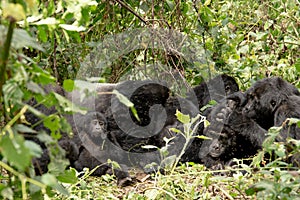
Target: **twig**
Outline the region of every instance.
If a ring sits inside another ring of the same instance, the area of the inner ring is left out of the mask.
[[[116,1],[118,3],[123,7],[133,14],[138,18],[145,24],[147,25],[148,24],[146,20],[144,19],[138,14],[129,6],[122,1],[120,0],[113,0]]]

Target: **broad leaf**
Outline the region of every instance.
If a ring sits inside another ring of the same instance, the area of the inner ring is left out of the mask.
[[[17,134],[12,137],[10,137],[7,135],[2,136],[0,143],[0,148],[1,152],[8,162],[12,164],[14,166],[19,170],[24,172],[26,168],[30,166],[31,162],[31,151],[26,147],[24,138],[20,135]]]
[[[78,181],[78,179],[76,175],[76,170],[72,168],[68,170],[66,170],[56,178],[60,181],[60,182],[74,184]]]
[[[180,122],[184,124],[188,124],[190,121],[190,116],[188,115],[186,115],[177,110],[176,109],[176,114],[175,114],[177,118]]]

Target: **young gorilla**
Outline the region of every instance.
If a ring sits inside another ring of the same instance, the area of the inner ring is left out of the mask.
[[[98,112],[91,112],[76,120],[75,121],[81,122],[79,127],[81,130],[79,133],[79,137],[75,138],[76,142],[80,146],[79,151],[79,155],[78,160],[74,163],[75,167],[78,171],[82,171],[86,167],[92,169],[98,166],[98,168],[92,174],[96,176],[100,176],[106,173],[111,173],[112,167],[106,164],[108,158],[109,159],[114,160],[114,155],[115,153],[111,147],[110,149],[110,141],[107,140],[109,136],[107,130],[107,123],[106,119],[104,115]],[[121,166],[124,168],[115,170],[115,174],[118,179],[120,185],[128,184],[131,180],[127,172],[126,166]]]

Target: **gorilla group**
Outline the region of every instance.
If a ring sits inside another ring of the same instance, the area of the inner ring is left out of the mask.
[[[291,84],[278,77],[272,77],[263,79],[258,81],[249,89],[244,93],[239,92],[231,95],[226,98],[213,109],[209,117],[211,123],[210,127],[205,130],[205,134],[212,137],[213,141],[207,141],[204,149],[200,153],[200,157],[202,157],[207,166],[212,166],[220,163],[225,164],[229,162],[234,158],[243,158],[254,155],[261,149],[264,141],[267,136],[268,129],[275,125],[276,127],[283,126],[275,140],[279,142],[285,142],[288,137],[298,140],[300,139],[299,127],[295,124],[289,126],[287,120],[290,118],[300,118],[300,94],[297,88]],[[299,155],[295,154],[290,161],[295,166],[299,166]]]
[[[127,81],[117,84],[109,84],[92,86],[88,85],[83,91],[75,91],[63,94],[70,100],[88,109],[88,115],[75,114],[71,117],[67,117],[74,130],[74,138],[64,137],[58,142],[65,151],[71,166],[82,172],[83,167],[93,168],[100,166],[94,171],[94,175],[100,175],[113,172],[111,166],[105,164],[108,159],[117,161],[122,168],[114,171],[119,180],[123,179],[131,181],[127,171],[127,167],[139,167],[144,168],[152,163],[161,163],[162,159],[157,150],[166,146],[165,138],[172,140],[167,147],[170,155],[178,156],[186,139],[180,135],[170,131],[171,126],[182,130],[182,125],[175,116],[176,110],[194,117],[198,114],[205,115],[211,124],[206,129],[202,123],[179,161],[184,162],[194,162],[204,164],[208,167],[227,164],[234,158],[243,158],[254,155],[262,148],[262,144],[266,137],[267,130],[273,126],[284,126],[276,140],[283,141],[288,137],[299,139],[299,128],[295,125],[288,127],[286,118],[300,118],[300,94],[297,88],[278,77],[268,78],[258,81],[249,89],[240,93],[238,85],[232,77],[224,74],[216,77],[193,88],[187,92],[186,97],[174,95],[167,86],[159,82],[151,81]],[[35,161],[36,168],[42,168],[41,173],[46,172],[49,161],[46,148],[41,141],[36,140],[45,150],[43,156]],[[82,102],[80,98],[85,91],[92,88],[95,92],[90,96],[86,96]],[[207,105],[211,100],[215,100],[217,104],[202,111],[203,107]],[[133,114],[133,109],[126,104],[126,98],[133,104],[137,114]],[[29,122],[36,122],[37,119],[30,114],[26,114]],[[205,140],[195,137],[199,135],[209,136],[212,140]],[[297,162],[298,158],[294,158],[292,162]],[[143,148],[155,146],[158,148]],[[36,127],[40,130],[45,127]],[[47,110],[49,115],[52,110]]]

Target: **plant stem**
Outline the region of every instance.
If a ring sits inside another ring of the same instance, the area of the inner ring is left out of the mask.
[[[3,49],[1,47],[0,54],[0,100],[1,104],[4,100],[3,95],[3,85],[5,84],[6,80],[6,68],[8,60],[9,54],[13,33],[14,27],[16,22],[14,18],[10,17],[10,21],[6,38]],[[5,108],[3,105],[2,113],[3,111],[3,116],[5,116]]]

